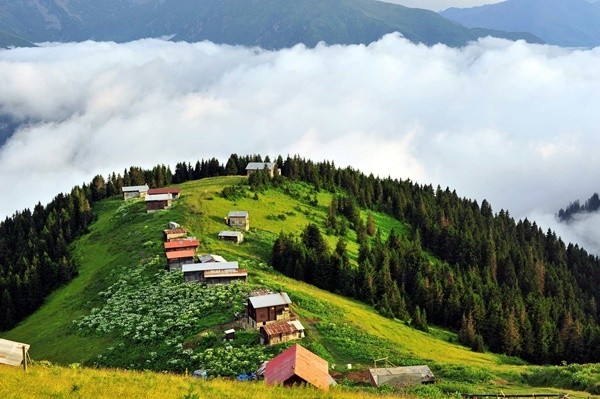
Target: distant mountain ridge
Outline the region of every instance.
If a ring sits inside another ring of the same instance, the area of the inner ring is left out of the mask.
[[[468,27],[477,27],[510,31],[524,31],[529,32],[541,38],[549,44],[571,47],[595,47],[600,45],[600,2],[585,0],[507,0],[503,2],[469,8],[450,8],[441,12],[441,15]]]
[[[321,41],[333,44],[371,43],[385,34],[397,31],[412,41],[430,45],[438,43],[459,46],[483,36],[490,36],[539,42],[539,38],[527,33],[510,33],[484,29],[469,29],[444,18],[435,12],[371,0],[152,0],[108,0],[100,2],[89,0],[64,0],[60,2],[48,2],[40,0],[0,0],[0,32],[5,32],[7,36],[0,36],[0,46],[20,46],[27,42],[100,40],[122,42],[148,37],[172,36],[172,40],[191,41],[209,40],[217,43],[256,46],[272,49],[289,47],[301,42],[311,47]]]

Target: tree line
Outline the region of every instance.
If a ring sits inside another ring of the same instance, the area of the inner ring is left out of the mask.
[[[600,197],[598,193],[594,193],[589,199],[587,199],[583,205],[577,199],[575,202],[571,203],[564,209],[561,208],[556,216],[557,216],[560,221],[570,221],[576,214],[580,213],[584,213],[597,212],[600,208]]]

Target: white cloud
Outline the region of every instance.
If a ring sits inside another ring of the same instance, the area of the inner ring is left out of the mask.
[[[438,45],[431,47],[413,44],[395,35],[389,35],[370,45],[303,47],[272,51],[199,43],[174,43],[158,40],[143,40],[123,44],[87,42],[0,51],[0,112],[36,122],[21,128],[0,150],[0,184],[11,189],[0,203],[0,214],[6,215],[39,202],[45,203],[55,195],[94,177],[134,165],[148,167],[217,156],[224,162],[230,154],[299,155],[316,160],[331,159],[339,166],[351,165],[365,172],[452,187],[462,196],[489,200],[496,211],[508,208],[513,216],[550,215],[577,198],[584,199],[599,190],[600,140],[596,130],[600,124],[600,49],[578,51],[488,38],[459,49]],[[582,229],[576,234],[589,234]]]

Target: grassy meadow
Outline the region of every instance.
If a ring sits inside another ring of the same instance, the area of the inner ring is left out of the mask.
[[[162,364],[173,366],[173,370],[191,370],[206,362],[206,351],[220,351],[222,344],[213,337],[231,317],[227,310],[213,312],[173,306],[174,298],[198,298],[200,288],[184,284],[162,270],[166,260],[163,253],[162,232],[169,221],[177,221],[201,241],[199,252],[220,254],[228,260],[238,260],[249,272],[249,286],[288,292],[293,302],[292,308],[307,329],[307,336],[301,343],[325,359],[334,367],[342,386],[327,394],[310,389],[296,389],[293,396],[344,398],[396,395],[436,398],[464,392],[547,393],[569,392],[571,397],[589,397],[600,378],[599,371],[590,366],[531,367],[518,359],[487,353],[478,353],[458,344],[456,334],[430,326],[430,334],[415,330],[401,321],[382,317],[367,305],[282,276],[268,265],[272,242],[281,231],[299,234],[310,221],[323,228],[332,193],[317,192],[304,183],[288,183],[284,188],[270,189],[256,194],[244,186],[244,177],[220,177],[188,182],[181,185],[182,196],[171,209],[151,214],[146,213],[143,201],[114,198],[93,205],[97,219],[89,233],[74,243],[72,249],[80,264],[78,277],[51,295],[40,309],[2,337],[31,344],[30,355],[35,360],[47,360],[67,367],[34,365],[26,375],[17,368],[0,367],[0,397],[149,397],[171,398],[230,397],[289,397],[289,391],[278,387],[268,389],[261,383],[239,383],[224,379],[201,381],[182,375],[78,367],[97,365],[98,358],[115,359],[119,351],[124,368],[146,369],[153,365],[163,371]],[[437,384],[402,390],[375,390],[353,376],[356,371],[364,371],[380,358],[386,358],[395,365],[429,364],[436,376]],[[249,210],[251,228],[240,246],[217,239],[219,231],[228,229],[223,220],[231,210]],[[384,240],[392,229],[402,235],[407,236],[408,226],[383,214],[375,213],[374,218]],[[349,231],[347,241],[351,259],[357,259],[356,233]],[[175,327],[186,331],[166,338],[167,346],[160,342],[162,333],[152,340],[149,333],[170,332]],[[249,333],[234,350],[244,354],[254,337]],[[79,326],[92,319],[99,326],[88,331]],[[118,324],[118,318],[127,315],[133,318],[128,326]],[[234,195],[225,198],[221,195],[223,188],[233,186]],[[156,312],[170,315],[168,319],[150,318],[155,307]],[[331,249],[336,245],[337,237],[325,235]],[[143,320],[135,315],[137,305],[146,313]],[[270,351],[257,354],[249,351],[247,356],[271,356]],[[112,312],[114,325],[109,325],[111,314],[102,316],[103,312]],[[131,323],[144,324],[136,330]]]

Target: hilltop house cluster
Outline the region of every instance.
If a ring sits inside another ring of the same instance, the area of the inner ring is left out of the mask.
[[[150,213],[169,208],[172,206],[172,202],[180,197],[181,189],[176,187],[172,187],[156,188],[150,189],[147,184],[140,186],[126,186],[122,188],[122,191],[124,200],[136,198],[144,198],[146,206],[147,212]]]
[[[185,283],[220,284],[229,284],[233,282],[246,282],[248,277],[247,269],[240,269],[237,261],[228,261],[218,254],[197,254],[200,242],[196,237],[188,236],[188,231],[177,223],[170,222],[168,228],[163,231],[164,249],[167,260],[166,268],[170,271],[182,271]],[[286,292],[252,291],[245,304],[245,311],[239,327],[246,329],[258,330],[260,343],[266,345],[274,345],[305,338],[306,331],[296,314],[291,309],[292,301]],[[264,378],[267,384],[280,384],[288,386],[300,383],[310,384],[324,391],[336,383],[329,374],[328,362],[296,343],[271,360],[264,363],[255,373],[257,377]],[[390,384],[403,386],[433,381],[433,375],[427,366],[416,366],[409,368],[397,367],[375,368],[369,370],[371,383],[376,386]],[[151,189],[146,185],[123,187],[123,198],[126,200],[134,198],[144,198],[147,213],[170,208],[173,201],[181,196],[181,189],[172,187],[156,189]],[[223,220],[230,229],[219,231],[218,239],[239,244],[245,239],[243,233],[250,230],[250,216],[247,210],[231,210]],[[246,168],[247,176],[262,170],[266,171],[271,178],[280,174],[275,163],[263,162],[250,162]],[[235,339],[235,328],[224,331],[224,340]]]

